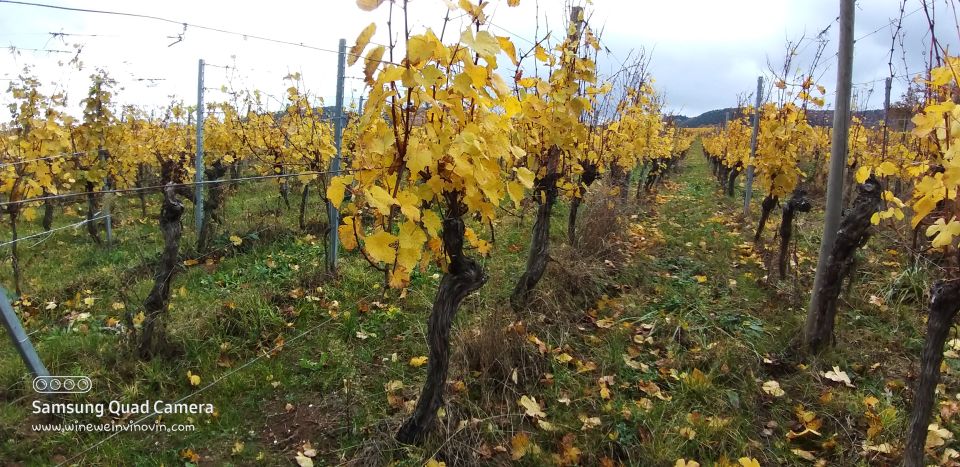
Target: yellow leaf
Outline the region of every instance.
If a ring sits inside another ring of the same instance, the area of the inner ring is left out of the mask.
[[[761,466],[758,460],[754,458],[742,457],[737,460],[741,467],[761,467]]]
[[[871,173],[871,168],[867,166],[861,166],[857,171],[855,175],[856,181],[859,185],[860,184],[864,183],[869,177]]]
[[[356,234],[354,227],[354,217],[344,217],[342,219],[343,225],[338,226],[338,236],[340,243],[346,250],[351,251],[357,247]]]
[[[703,283],[707,282],[707,277],[703,275],[695,275],[694,278],[698,283]]]
[[[365,237],[365,249],[371,258],[375,261],[379,261],[388,264],[392,264],[396,257],[396,250],[392,245],[397,239],[397,237],[380,229],[373,234]]]
[[[230,242],[235,246],[239,246],[242,244],[242,240],[239,236],[235,235],[231,235],[229,238]]]
[[[764,392],[775,397],[781,397],[785,395],[785,391],[782,390],[778,382],[773,380],[763,383],[762,388]]]
[[[338,176],[332,178],[327,189],[327,198],[333,206],[339,208],[344,199],[347,185],[352,182],[353,175],[347,175],[345,176]]]
[[[515,435],[511,438],[511,456],[512,460],[518,460],[525,456],[528,450],[530,442],[529,437],[526,433],[522,432]]]
[[[927,237],[933,237],[932,246],[936,248],[940,248],[952,244],[953,237],[960,236],[960,223],[954,217],[949,223],[945,223],[944,218],[940,218],[927,228],[926,233]]]
[[[546,414],[542,410],[537,402],[535,398],[530,397],[524,394],[519,401],[519,405],[525,409],[525,414],[533,418],[545,418]]]
[[[410,173],[415,175],[420,173],[423,170],[431,165],[432,161],[432,155],[429,150],[421,146],[414,146],[407,152],[406,166],[410,171]]]
[[[511,95],[503,96],[501,103],[503,106],[506,117],[512,117],[521,111],[521,106],[519,100],[515,97]]]
[[[200,456],[191,449],[188,448],[182,451],[180,455],[182,459],[193,463],[198,463],[200,460]]]
[[[303,453],[298,451],[295,457],[295,460],[299,467],[315,467],[312,459],[308,457]]]
[[[938,200],[928,195],[929,196],[924,196],[913,205],[914,215],[912,219],[912,227],[916,228],[919,223],[936,207]]]
[[[953,438],[953,433],[946,429],[939,427],[937,423],[928,424],[928,431],[925,443],[925,448],[929,449],[941,446],[945,444],[945,440]]]
[[[554,431],[558,428],[551,423],[545,420],[537,420],[537,424],[542,430],[547,431]]]
[[[508,0],[508,6],[513,7],[518,6],[520,1],[521,0]]]
[[[516,208],[519,208],[522,201],[524,197],[524,187],[520,182],[516,181],[510,181],[507,185],[507,191]]]
[[[846,372],[840,370],[840,367],[834,366],[831,371],[821,373],[824,377],[830,380],[835,382],[842,383],[848,387],[854,387],[849,376],[848,376]]]
[[[409,365],[415,368],[418,368],[422,366],[427,363],[428,359],[428,357],[424,356],[419,356],[417,357],[412,357],[409,361]]]
[[[401,212],[411,220],[418,223],[421,217],[420,209],[418,207],[420,199],[416,194],[408,191],[401,191],[396,198],[400,206]]]
[[[442,461],[438,461],[432,458],[431,459],[427,461],[424,465],[424,467],[446,467],[446,463]]]
[[[384,0],[357,0],[356,2],[358,7],[365,11],[372,11],[378,7],[378,6],[384,2]]]
[[[510,58],[514,65],[518,65],[518,61],[516,55],[515,47],[511,40],[507,37],[497,36],[497,40],[501,49],[506,55]]]
[[[442,221],[438,215],[434,211],[429,210],[422,212],[422,223],[427,230],[431,237],[437,238],[442,227]]]
[[[700,467],[700,465],[697,461],[693,460],[687,461],[686,459],[680,458],[682,459],[679,459],[675,462],[674,467]]]
[[[426,35],[416,35],[409,38],[407,45],[407,57],[409,60],[411,65],[415,66],[427,61],[433,56],[434,49],[434,45]]]
[[[534,184],[534,175],[532,171],[525,167],[518,167],[514,169],[516,173],[518,180],[528,189],[532,189]]]
[[[474,65],[468,62],[464,68],[464,72],[469,76],[474,87],[480,89],[485,86],[488,74],[486,67]]]
[[[364,71],[365,79],[367,83],[373,85],[375,82],[373,78],[375,72],[382,60],[385,50],[384,46],[377,46],[369,51],[365,58]]]
[[[816,460],[815,455],[809,451],[804,450],[800,449],[792,449],[791,452],[801,458],[810,461]]]
[[[943,67],[938,67],[930,70],[931,78],[930,83],[935,86],[943,86],[949,83],[953,78],[953,74],[949,67],[945,66]]]
[[[492,247],[490,243],[484,240],[478,240],[475,246],[477,249],[478,254],[485,257],[489,255]]]
[[[376,24],[372,22],[362,30],[357,38],[354,46],[350,49],[346,58],[348,66],[351,66],[355,64],[372,37],[376,30]]]
[[[190,371],[188,370],[187,374],[187,378],[191,386],[199,386],[201,382],[201,379],[199,375],[194,374]]]
[[[475,36],[471,27],[469,27],[463,31],[460,41],[482,56],[487,57],[492,57],[498,54],[500,50],[499,43],[495,36],[487,31],[478,31]]]
[[[398,204],[397,200],[381,186],[371,186],[364,194],[368,203],[373,206],[382,214],[386,216],[390,214],[392,206]]]
[[[585,415],[580,415],[579,420],[583,423],[581,427],[581,431],[585,431],[598,426],[602,423],[599,417],[588,417]]]
[[[535,58],[540,61],[544,62],[548,61],[549,57],[546,50],[541,46],[537,45],[535,49]]]

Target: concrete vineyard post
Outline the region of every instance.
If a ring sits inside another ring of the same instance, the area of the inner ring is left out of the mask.
[[[749,207],[752,195],[752,187],[755,175],[755,168],[754,163],[758,142],[760,107],[762,103],[763,87],[763,76],[757,78],[757,87],[755,103],[755,109],[753,117],[750,153],[747,170],[744,194],[744,216],[749,216]]]

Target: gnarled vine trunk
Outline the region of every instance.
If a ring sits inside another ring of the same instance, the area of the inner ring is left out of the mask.
[[[21,282],[19,261],[18,250],[17,246],[18,242],[17,219],[19,214],[19,206],[15,205],[12,205],[8,207],[12,237],[11,244],[11,257],[14,280],[15,292],[18,297],[22,294],[21,287]]]
[[[168,308],[170,296],[170,285],[178,264],[179,243],[182,232],[182,225],[180,220],[185,207],[176,198],[176,190],[169,184],[164,190],[164,197],[159,222],[164,241],[164,246],[159,264],[154,279],[154,284],[147,298],[144,303],[145,315],[137,345],[138,349],[138,354],[141,359],[149,359],[163,352],[168,344],[163,319]]]
[[[85,188],[87,192],[86,199],[87,199],[86,228],[88,233],[97,245],[103,244],[99,236],[99,228],[98,230],[99,221],[95,220],[98,213],[99,205],[96,195],[94,192],[94,186],[92,182],[87,182]]]
[[[571,202],[568,223],[568,242],[571,246],[576,244],[576,221],[579,208],[582,203],[582,199],[585,195],[588,187],[599,177],[598,165],[587,162],[581,161],[581,166],[585,169],[580,177],[580,181],[577,194]]]
[[[788,258],[789,245],[792,238],[793,230],[793,223],[796,213],[801,212],[809,212],[812,206],[809,199],[806,197],[807,191],[797,187],[784,207],[779,231],[780,240],[779,263],[778,261],[779,274],[781,279],[785,278],[788,265]]]
[[[212,241],[215,231],[214,223],[219,224],[222,222],[220,211],[224,195],[225,183],[210,183],[207,191],[207,195],[203,202],[203,215],[200,232],[199,231],[197,249],[200,252],[206,251]],[[220,161],[216,161],[212,166],[205,169],[205,180],[211,182],[215,182],[226,174],[227,168],[222,165]]]
[[[534,194],[539,204],[533,229],[526,267],[515,286],[510,299],[511,305],[514,311],[519,311],[528,305],[530,293],[542,277],[545,271],[549,257],[549,241],[550,219],[553,207],[558,193],[557,186],[558,175],[557,168],[561,149],[553,145],[548,152],[548,157],[546,174],[535,181]]]
[[[778,196],[767,195],[761,204],[761,214],[757,230],[755,234],[754,241],[755,243],[759,243],[766,223],[770,214],[778,202]]]
[[[449,259],[449,265],[440,282],[427,327],[427,336],[429,351],[427,378],[412,415],[403,423],[396,436],[397,441],[406,444],[416,444],[421,442],[434,425],[437,412],[443,403],[443,394],[449,367],[450,346],[449,337],[452,322],[463,299],[471,293],[479,289],[488,280],[482,268],[475,260],[464,255],[463,250],[465,227],[462,217],[466,210],[456,194],[448,194],[448,217],[443,220],[442,238],[444,249]]]
[[[137,175],[135,183],[135,186],[138,190],[138,196],[140,204],[141,217],[145,218],[147,216],[146,201],[146,190],[142,189],[144,185],[144,181],[146,174],[145,164],[138,164]]]
[[[943,349],[954,319],[960,308],[960,280],[955,279],[951,281],[939,281],[931,287],[931,299],[928,311],[927,331],[920,363],[920,374],[915,391],[912,411],[908,427],[906,445],[904,452],[904,467],[924,467],[924,449],[930,416],[935,400],[935,393],[940,377],[940,369],[943,357]]]
[[[834,327],[839,295],[841,291],[843,280],[848,277],[854,263],[854,255],[870,238],[872,227],[871,218],[881,205],[881,186],[875,177],[872,176],[857,188],[858,194],[851,211],[843,218],[835,243],[827,260],[824,278],[815,302],[811,304],[811,309],[805,325],[805,342],[807,349],[815,353],[832,344]]]
[[[726,194],[731,197],[734,196],[735,190],[736,180],[738,176],[742,170],[742,163],[738,162],[735,167],[731,170],[727,180],[726,189]]]
[[[50,231],[52,228],[54,213],[54,206],[52,200],[48,199],[44,201],[44,212],[42,220],[42,226],[45,231]],[[49,193],[44,192],[44,196],[49,196]]]
[[[650,176],[650,169],[649,171],[650,162],[648,161],[643,164],[638,175],[637,187],[635,195],[635,198],[638,202],[641,198],[642,194],[642,190],[645,184],[645,179]]]
[[[306,229],[306,207],[308,199],[310,186],[309,181],[304,184],[301,195],[301,199],[299,209],[298,221],[299,227],[302,231]]]

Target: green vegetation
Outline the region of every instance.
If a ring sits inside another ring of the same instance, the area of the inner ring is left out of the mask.
[[[296,228],[296,210],[283,208],[272,183],[244,185],[225,205],[226,224],[215,241],[216,253],[176,276],[168,328],[182,355],[143,363],[132,357],[120,331],[126,310],[138,311],[152,281],[151,265],[160,247],[155,204],[149,204],[150,218],[140,220],[138,204],[121,200],[116,248],[93,247],[83,231],[59,232],[22,256],[27,297],[16,305],[52,374],[87,374],[95,381],[91,393],[66,400],[97,402],[157,400],[213,403],[216,415],[162,416],[164,424],[195,424],[196,432],[120,433],[99,445],[109,433],[33,433],[30,424],[62,422],[58,417],[31,414],[30,380],[10,344],[0,345],[0,411],[0,459],[38,466],[67,461],[81,465],[282,465],[310,459],[313,464],[420,465],[432,460],[453,464],[672,465],[679,459],[710,465],[736,465],[741,458],[753,458],[763,465],[808,465],[819,459],[830,465],[889,464],[902,441],[914,363],[922,345],[922,310],[928,274],[923,264],[910,265],[881,237],[867,245],[840,310],[836,346],[813,360],[793,361],[787,351],[801,330],[821,223],[817,209],[797,220],[796,264],[786,281],[768,280],[766,266],[776,254],[772,228],[762,245],[751,245],[753,222],[738,217],[739,201],[721,195],[697,144],[676,172],[638,204],[610,205],[604,196],[588,196],[582,217],[583,247],[573,254],[565,244],[566,205],[554,212],[552,260],[529,309],[515,315],[508,306],[510,289],[524,263],[532,212],[495,223],[496,241],[484,265],[491,282],[465,301],[455,321],[448,395],[438,428],[421,447],[400,446],[392,437],[415,400],[426,371],[425,321],[441,271],[416,272],[406,291],[382,291],[381,280],[357,254],[345,254],[336,280],[323,275],[323,241]],[[942,396],[941,425],[955,429],[957,405],[948,389]],[[948,354],[944,385],[955,388],[960,359]],[[192,228],[186,225],[182,246],[194,244]],[[610,190],[602,179],[592,191]],[[0,280],[9,283],[9,262]]]

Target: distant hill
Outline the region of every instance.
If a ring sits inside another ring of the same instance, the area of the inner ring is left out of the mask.
[[[708,111],[694,117],[682,119],[677,119],[679,126],[689,128],[722,125],[725,114],[729,114],[730,119],[736,118],[738,114],[738,108],[723,108]],[[815,126],[832,126],[833,110],[809,110],[809,121]],[[867,126],[875,126],[883,120],[883,113],[882,109],[854,112],[855,116],[861,119],[862,123]],[[891,122],[891,128],[901,128],[905,123],[909,126],[909,117],[896,109],[892,109]]]
[[[723,108],[721,109],[716,109],[705,112],[697,116],[688,118],[685,120],[678,122],[680,127],[684,127],[689,128],[719,125],[723,123],[725,114],[729,113],[729,118],[735,118],[737,113],[737,108]]]

